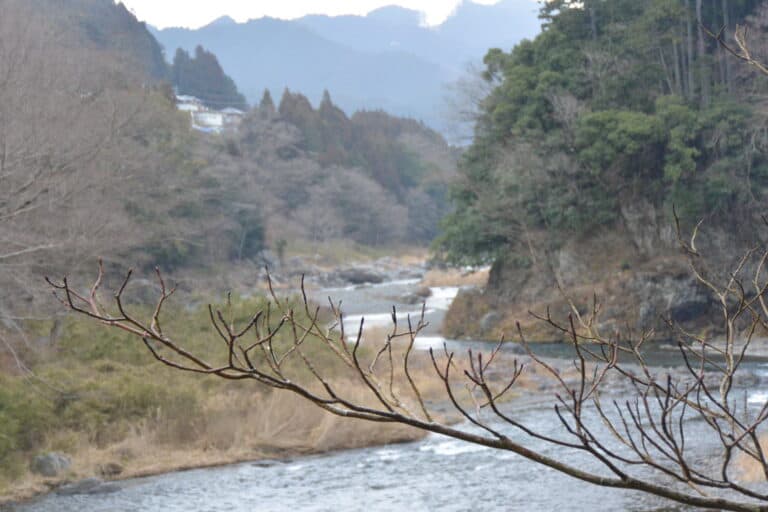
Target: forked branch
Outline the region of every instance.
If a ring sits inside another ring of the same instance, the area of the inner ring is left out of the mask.
[[[103,267],[87,293],[79,293],[66,278],[59,282],[49,281],[61,302],[72,311],[140,338],[158,361],[174,369],[233,380],[253,380],[270,387],[293,392],[333,414],[380,422],[398,423],[496,449],[507,450],[568,475],[599,486],[637,490],[696,507],[740,511],[768,510],[768,493],[738,481],[737,458],[753,459],[768,476],[768,463],[758,435],[768,416],[768,404],[755,408],[733,398],[735,379],[757,334],[768,332],[768,280],[765,276],[768,248],[756,247],[739,262],[724,284],[718,284],[701,266],[702,257],[696,246],[697,228],[690,239],[679,241],[699,282],[712,292],[722,312],[724,338],[714,339],[693,335],[672,323],[684,369],[676,375],[664,374],[647,363],[642,350],[652,334],[602,336],[595,327],[600,308],[596,297],[589,316],[576,313],[561,323],[548,313],[542,320],[568,334],[574,353],[571,372],[538,355],[519,329],[519,341],[527,351],[526,363],[507,357],[504,339],[490,352],[472,349],[463,357],[447,349],[429,351],[428,366],[418,361],[417,338],[425,326],[424,313],[400,326],[394,308],[391,330],[378,345],[366,337],[363,319],[352,337],[346,332],[343,311],[330,300],[327,313],[310,303],[302,280],[298,301],[279,298],[269,282],[269,300],[265,309],[253,313],[241,326],[226,320],[226,312],[211,306],[208,311],[220,350],[196,355],[162,329],[163,308],[173,293],[157,271],[160,295],[145,319],[131,312],[123,297],[133,275],[129,271],[115,295],[111,313],[99,299]],[[550,376],[554,389],[554,417],[562,428],[555,435],[530,427],[513,400],[530,368]],[[530,446],[526,439],[584,453],[600,464],[598,470],[586,470]],[[441,420],[434,406],[436,395],[424,386],[423,372],[430,367],[442,390],[442,398],[465,422],[457,424]],[[703,430],[718,447],[718,453],[704,460],[691,454],[691,425]],[[367,399],[346,397],[350,379],[367,392]],[[618,382],[629,389],[630,399],[612,392]],[[318,363],[321,352],[337,362],[332,368]]]

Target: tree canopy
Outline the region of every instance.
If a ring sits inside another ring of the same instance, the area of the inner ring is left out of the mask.
[[[608,1],[594,0],[575,2],[556,0],[542,6],[543,32],[532,41],[524,41],[509,52],[494,48],[486,54],[483,77],[493,88],[482,102],[473,144],[465,154],[458,181],[452,194],[456,210],[446,221],[439,247],[447,258],[455,262],[489,261],[516,244],[524,230],[546,229],[557,238],[587,233],[618,221],[623,203],[644,201],[658,208],[677,207],[683,220],[689,222],[714,211],[724,215],[760,205],[768,189],[768,162],[765,157],[766,112],[758,96],[765,83],[752,80],[752,72],[729,56],[703,28],[724,26],[726,38],[733,32],[733,22],[760,24],[761,13],[751,14],[759,2],[751,0],[704,2],[697,0]]]

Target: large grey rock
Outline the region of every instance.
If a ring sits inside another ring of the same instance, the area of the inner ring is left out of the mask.
[[[71,465],[71,461],[70,458],[63,454],[55,452],[49,452],[51,453],[42,454],[35,457],[32,462],[30,468],[33,473],[48,477],[55,477],[60,475],[67,471]]]
[[[427,298],[431,296],[432,292],[431,288],[424,286],[425,287],[421,287],[414,291],[414,295],[415,295],[421,298]]]
[[[359,268],[343,269],[338,274],[338,276],[345,281],[355,285],[360,284],[378,284],[383,282],[384,280],[383,276],[373,271]]]

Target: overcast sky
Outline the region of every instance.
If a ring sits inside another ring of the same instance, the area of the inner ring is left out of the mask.
[[[453,11],[460,0],[120,0],[141,20],[160,28],[179,26],[194,28],[200,27],[221,16],[228,15],[238,21],[244,21],[265,16],[287,19],[297,18],[307,14],[326,14],[330,15],[351,14],[363,15],[379,7],[395,4],[423,12],[427,23],[431,25],[439,24]],[[499,0],[472,0],[476,3],[493,4]]]

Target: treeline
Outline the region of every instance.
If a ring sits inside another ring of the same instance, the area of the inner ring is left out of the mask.
[[[572,2],[561,0],[544,3],[540,14],[545,21],[543,33],[507,52],[495,48],[486,55],[483,78],[492,85],[492,92],[481,104],[474,143],[463,158],[459,181],[453,192],[457,211],[447,219],[440,247],[448,258],[457,261],[486,261],[523,244],[531,232],[547,230],[556,244],[566,238],[588,234],[627,220],[629,208],[670,213],[674,204],[686,223],[712,213],[715,219],[744,218],[765,204],[768,179],[766,112],[760,94],[765,91],[764,81],[753,81],[753,72],[728,55],[705,30],[706,26],[731,38],[736,22],[765,27],[768,14],[764,3],[754,0],[659,0],[638,2],[626,0]]]
[[[305,95],[285,90],[279,105],[278,112],[281,117],[301,130],[303,138],[302,148],[317,153],[320,164],[360,167],[377,182],[394,193],[400,193],[417,186],[429,175],[431,170],[424,158],[406,145],[400,138],[409,133],[419,133],[436,146],[447,147],[441,136],[418,121],[392,116],[380,111],[358,111],[350,118],[332,102],[330,95],[326,90],[318,108],[314,109]],[[262,104],[268,104],[270,96],[266,92]]]
[[[258,106],[250,112],[237,133],[225,141],[227,156],[218,158],[214,165],[218,173],[242,180],[241,189],[248,191],[262,209],[268,239],[302,239],[321,242],[343,239],[369,245],[413,242],[426,243],[437,234],[439,220],[447,211],[447,185],[455,167],[455,153],[437,133],[415,121],[390,116],[382,112],[359,112],[350,117],[334,105],[328,93],[316,110],[302,94],[285,91],[277,108],[268,90]]]

